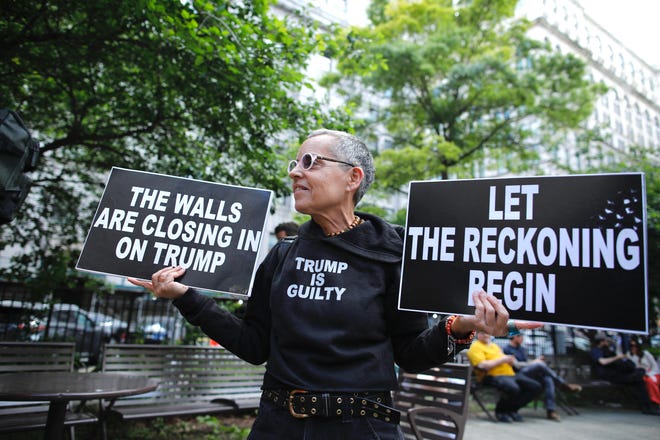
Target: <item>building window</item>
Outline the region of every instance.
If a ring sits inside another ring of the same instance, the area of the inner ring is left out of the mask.
[[[589,38],[589,46],[592,51],[594,58],[602,61],[604,56],[602,51],[601,42],[599,37],[595,35],[591,35]]]
[[[624,139],[618,136],[616,146],[620,151],[625,151],[626,145],[626,143]]]
[[[617,133],[623,134],[623,127],[621,122],[618,118],[616,119],[615,120],[615,129]]]
[[[607,62],[609,63],[609,67],[612,68],[614,68],[614,53],[613,49],[611,45],[608,45],[606,50],[607,54]]]

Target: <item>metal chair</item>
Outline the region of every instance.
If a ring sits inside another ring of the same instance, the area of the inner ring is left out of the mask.
[[[395,393],[394,400],[395,406],[402,412],[401,425],[405,438],[412,440],[462,439],[467,418],[471,373],[471,366],[467,364],[448,363],[418,374],[407,373],[400,369],[399,377],[400,389]]]

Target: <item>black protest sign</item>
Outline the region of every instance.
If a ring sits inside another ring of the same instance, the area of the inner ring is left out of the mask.
[[[218,292],[249,295],[254,277],[258,254],[264,234],[272,195],[271,191],[227,185],[124,169],[114,167],[111,172],[77,264],[77,269],[115,275],[149,279],[154,272],[166,266],[181,266],[187,269],[180,281],[190,286]]]
[[[646,240],[644,183],[642,173],[416,182],[410,184],[404,256],[399,305],[401,309],[431,312],[473,314],[471,292],[483,289],[499,298],[515,319],[628,332],[647,332]]]

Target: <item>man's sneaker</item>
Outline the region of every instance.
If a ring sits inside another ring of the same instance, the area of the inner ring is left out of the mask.
[[[657,406],[649,405],[645,407],[644,408],[642,411],[643,414],[652,415],[660,415],[660,410]]]
[[[523,422],[524,419],[523,418],[518,412],[512,412],[508,414],[513,421],[518,422]]]
[[[496,418],[498,422],[509,423],[513,422],[512,421],[511,417],[508,414],[504,413],[496,413]]]
[[[580,392],[582,389],[582,387],[578,384],[567,383],[563,383],[562,386],[563,389],[573,392]]]
[[[550,411],[547,411],[547,418],[551,420],[559,422],[561,419],[557,412],[552,410],[548,410]]]

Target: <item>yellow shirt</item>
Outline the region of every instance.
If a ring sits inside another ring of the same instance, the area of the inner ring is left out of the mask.
[[[468,359],[475,369],[476,375],[478,380],[481,381],[485,375],[498,376],[502,375],[509,376],[515,375],[513,368],[509,363],[503,363],[486,371],[480,369],[476,369],[476,366],[483,361],[488,360],[494,360],[505,356],[503,352],[499,346],[492,342],[485,344],[478,340],[475,340],[471,345],[467,353]]]

